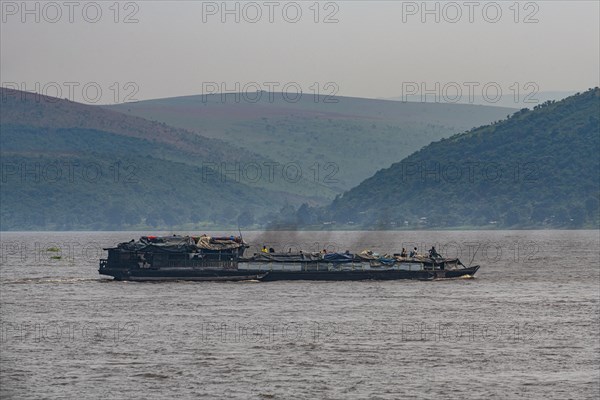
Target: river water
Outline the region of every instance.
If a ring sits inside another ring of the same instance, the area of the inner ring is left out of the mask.
[[[151,232],[2,233],[0,280],[1,337],[0,348],[0,393],[2,398],[145,399],[366,399],[437,398],[471,399],[490,398],[596,399],[600,397],[600,237],[598,231],[423,231],[415,232],[244,232],[255,252],[262,244],[279,249],[376,251],[382,253],[416,246],[423,251],[433,245],[446,256],[459,256],[464,263],[482,265],[474,279],[374,282],[181,282],[147,283],[118,282],[97,274],[98,260],[106,253],[101,249]]]

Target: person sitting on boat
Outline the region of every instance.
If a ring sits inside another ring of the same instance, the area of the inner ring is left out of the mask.
[[[269,248],[269,253],[275,253],[275,249],[272,247]]]
[[[321,254],[327,254],[327,249],[324,248],[321,252]]]
[[[415,248],[410,252],[409,257],[412,258],[418,256],[417,247],[413,247]]]
[[[429,250],[429,256],[430,258],[434,258],[441,257],[441,255],[436,251],[435,246],[431,246],[433,247]]]
[[[403,258],[407,258],[407,252],[405,248],[402,248],[402,250],[400,256],[401,257]]]
[[[266,253],[268,253],[269,252],[265,245],[263,245],[263,248],[262,246],[261,252]]]

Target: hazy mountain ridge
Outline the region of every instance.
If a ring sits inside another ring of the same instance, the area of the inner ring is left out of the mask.
[[[293,207],[308,199],[293,193],[278,190],[282,185],[272,185],[274,190],[248,186],[235,179],[221,179],[218,172],[202,167],[206,163],[212,165],[272,161],[219,139],[206,138],[196,133],[97,107],[19,93],[11,98],[2,92],[2,221],[2,229],[124,229],[144,227],[221,226],[225,225],[308,226],[337,220],[336,226],[394,228],[405,226],[432,227],[480,226],[523,227],[571,227],[594,226],[598,225],[598,88],[558,102],[548,102],[531,111],[524,109],[505,120],[471,130],[431,144],[376,174],[334,201],[329,208]],[[267,117],[259,121],[241,119],[233,129],[248,128],[256,133],[252,140],[263,140],[270,156],[278,153],[273,144],[280,130],[314,145],[331,155],[344,156],[353,163],[370,163],[376,169],[379,159],[368,155],[390,151],[390,157],[398,154],[396,143],[384,134],[387,129],[398,135],[398,127],[389,125],[379,128],[370,109],[347,120],[349,114],[315,112],[309,120],[294,113],[280,118],[276,124]],[[306,151],[290,145],[284,139],[278,149],[291,148],[290,152],[279,153],[279,158],[293,153],[300,159]],[[418,127],[416,110],[426,111],[428,106],[411,104],[412,111],[403,110]],[[418,134],[408,129],[398,140],[404,140],[404,150],[411,148],[410,137]],[[442,133],[443,128],[429,123],[428,140]],[[367,135],[367,142],[357,142],[355,138],[363,136],[367,125],[381,136]],[[101,169],[100,175],[92,178],[83,174],[88,166]],[[354,151],[341,151],[336,145],[347,134],[343,144]],[[256,134],[264,122],[271,127],[266,133]],[[559,204],[553,199],[556,192],[564,193]],[[335,175],[331,176],[330,186],[335,187]],[[315,104],[305,104],[307,110]]]
[[[31,93],[0,88],[0,94],[2,101],[2,123],[38,127],[65,128],[75,128],[88,129],[141,139],[169,146],[208,159],[220,160],[225,159],[246,159],[257,156],[245,150],[237,148],[218,140],[204,137],[179,128],[175,128],[159,122],[148,120],[99,107],[74,102]]]
[[[281,93],[262,92],[258,93],[237,93],[188,96],[127,103],[108,107],[125,113],[163,122],[170,125],[191,130],[208,137],[217,138],[260,154],[282,164],[295,163],[300,166],[304,175],[331,189],[335,193],[350,189],[380,169],[386,167],[435,140],[503,118],[516,109],[473,105],[406,103],[393,101],[334,96],[304,94],[292,102]]]
[[[204,138],[194,133],[97,107],[21,92],[9,92],[2,88],[1,129],[2,179],[2,213],[0,221],[3,230],[54,229],[131,229],[147,226],[166,227],[199,224],[236,224],[240,214],[244,223],[252,223],[255,217],[263,219],[286,204],[298,204],[311,198],[261,187],[245,185],[239,176],[222,177],[213,167],[226,163],[230,167],[242,161],[269,162],[265,158],[215,139]]]

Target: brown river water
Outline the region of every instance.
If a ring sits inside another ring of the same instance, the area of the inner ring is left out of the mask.
[[[447,257],[459,256],[463,263],[482,265],[475,278],[431,281],[293,282],[119,282],[98,275],[98,259],[106,255],[102,248],[152,232],[1,233],[0,282],[0,397],[18,399],[358,399],[448,398],[453,399],[600,399],[600,235],[598,231],[386,231],[380,232],[244,232],[244,239],[252,244],[251,253],[264,245],[281,250],[306,250],[399,252],[402,247],[425,250],[433,245]]]

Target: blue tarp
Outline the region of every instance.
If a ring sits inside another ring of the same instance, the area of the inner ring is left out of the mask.
[[[337,263],[348,263],[353,261],[354,257],[352,254],[346,253],[330,253],[328,254],[324,254],[323,256],[323,260],[330,262]]]

